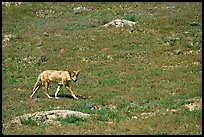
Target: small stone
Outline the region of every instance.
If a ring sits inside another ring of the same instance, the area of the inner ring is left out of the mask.
[[[42,33],[45,35],[43,36],[48,36],[50,35],[46,32]]]
[[[176,8],[176,6],[169,6],[171,7],[166,7],[167,10],[175,10]]]
[[[174,53],[177,55],[183,54],[183,52],[179,49],[175,50],[174,49]]]
[[[78,8],[74,8],[74,13],[80,13],[84,10],[86,10],[86,8],[84,7],[76,7]]]
[[[20,45],[17,45],[16,47],[17,49],[21,49],[24,48]]]
[[[43,42],[41,41],[36,44],[38,46],[42,46],[43,44]]]
[[[195,26],[200,25],[198,23],[194,21],[195,22],[191,22],[190,25],[191,26]]]

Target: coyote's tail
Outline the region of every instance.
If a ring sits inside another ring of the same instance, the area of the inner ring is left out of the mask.
[[[42,82],[40,74],[39,76],[36,83],[35,82],[35,86],[34,86],[32,95],[30,97],[31,99],[40,87]]]

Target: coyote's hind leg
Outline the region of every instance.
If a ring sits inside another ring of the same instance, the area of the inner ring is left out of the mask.
[[[48,82],[45,82],[44,92],[48,98],[52,98],[53,97],[49,96],[48,92],[48,88],[49,84]]]

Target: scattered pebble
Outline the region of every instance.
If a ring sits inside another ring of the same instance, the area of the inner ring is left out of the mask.
[[[38,46],[42,46],[43,45],[43,41],[41,41],[36,44]]]
[[[22,49],[24,47],[20,45],[17,45],[16,48],[18,49]]]
[[[2,5],[5,5],[7,7],[13,4],[15,4],[16,7],[17,5],[17,7],[21,5],[23,2],[2,2]]]
[[[81,13],[82,11],[87,10],[85,7],[76,7],[78,8],[74,8],[74,13]]]
[[[169,6],[165,8],[168,10],[175,10],[176,8],[176,6]]]
[[[183,53],[180,49],[176,49],[175,51],[174,49],[174,53],[177,55],[183,54]]]
[[[50,35],[46,32],[42,33],[45,35],[43,36],[48,36]]]
[[[191,26],[195,26],[200,25],[198,23],[194,21],[195,22],[191,22],[190,25]]]

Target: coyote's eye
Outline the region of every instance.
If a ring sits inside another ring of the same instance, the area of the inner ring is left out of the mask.
[[[75,77],[71,77],[74,82],[78,81],[77,80],[77,78]]]

